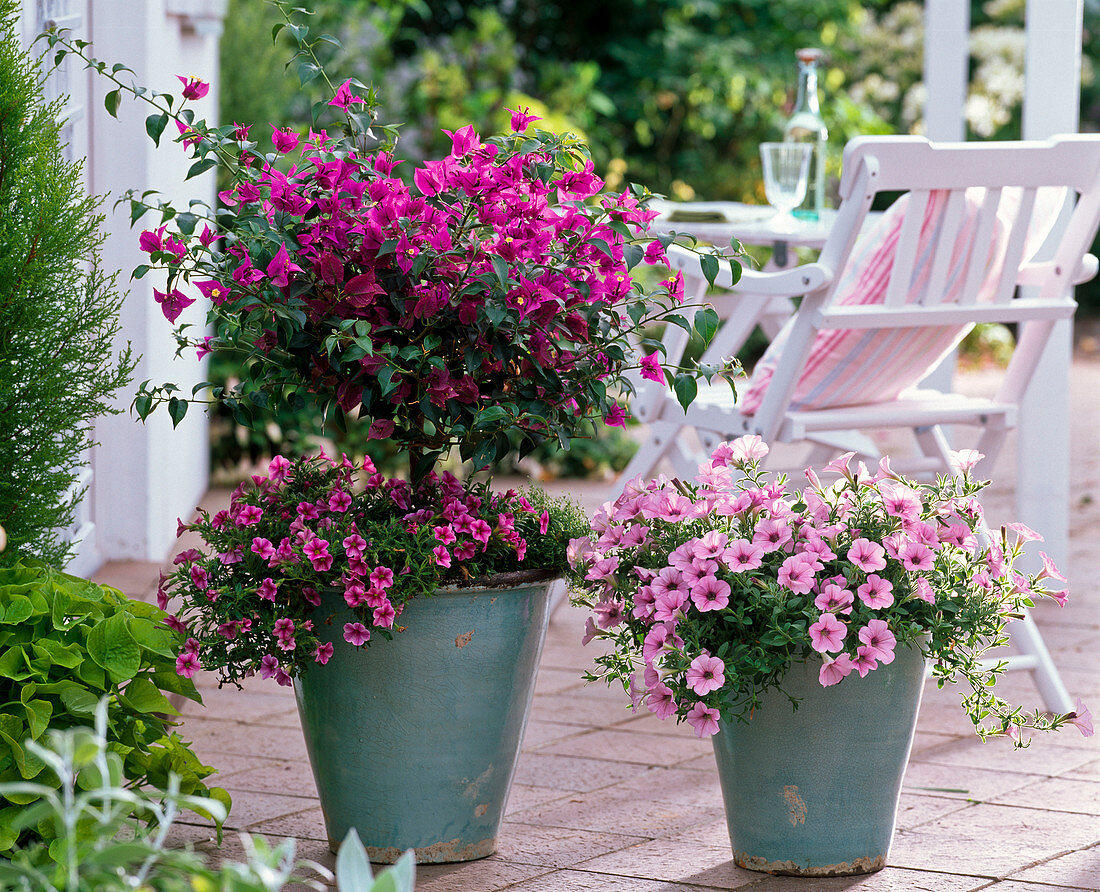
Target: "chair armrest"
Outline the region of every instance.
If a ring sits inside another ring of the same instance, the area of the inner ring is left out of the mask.
[[[789,297],[800,296],[817,290],[829,284],[833,278],[833,270],[818,262],[808,263],[787,270],[765,272],[743,269],[739,280],[735,285],[728,264],[720,262],[718,273],[714,281],[715,286],[741,294],[774,297]],[[669,246],[666,252],[673,269],[694,277],[702,277],[699,256],[683,247],[674,244]]]

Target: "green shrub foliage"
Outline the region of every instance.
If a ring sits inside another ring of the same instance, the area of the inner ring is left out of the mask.
[[[65,159],[58,120],[60,105],[43,102],[39,67],[21,50],[16,28],[17,2],[0,0],[0,470],[0,521],[9,536],[9,549],[0,556],[0,564],[10,564],[22,554],[32,554],[60,567],[71,549],[62,531],[71,524],[74,507],[81,494],[72,489],[91,439],[91,423],[96,416],[110,411],[109,398],[129,380],[134,365],[128,348],[116,355],[112,347],[121,301],[114,276],[99,268],[99,250],[103,240],[96,200],[83,194],[80,164]]]
[[[180,794],[212,797],[228,806],[228,795],[220,789],[209,790],[202,781],[214,771],[203,765],[178,735],[172,732],[169,716],[179,715],[164,692],[200,700],[192,683],[175,672],[176,633],[163,624],[165,614],[153,605],[129,600],[117,590],[65,574],[37,561],[23,561],[0,570],[0,783],[32,781],[57,789],[60,782],[25,742],[42,740],[48,731],[92,724],[98,700],[108,697],[107,748],[119,756],[127,786],[168,789],[170,772],[178,776]],[[37,838],[49,842],[57,833],[51,821],[17,831],[19,816],[42,796],[15,792],[0,797],[0,855]]]

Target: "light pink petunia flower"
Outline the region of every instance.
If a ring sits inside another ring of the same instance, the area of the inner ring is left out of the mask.
[[[885,549],[880,544],[861,537],[854,539],[847,553],[848,560],[865,573],[870,573],[886,568]]]
[[[1093,736],[1094,732],[1092,718],[1090,711],[1084,703],[1082,698],[1078,697],[1076,703],[1074,712],[1070,714],[1068,721],[1079,729],[1083,736],[1087,738]]]
[[[720,658],[704,653],[693,659],[686,673],[685,679],[687,683],[696,694],[701,696],[721,688],[725,680],[724,674],[725,664]]]
[[[693,728],[697,737],[701,738],[718,734],[720,714],[718,710],[707,706],[701,702],[696,702],[686,716],[686,720]]]
[[[818,621],[811,625],[808,630],[811,641],[811,647],[815,650],[823,653],[840,651],[848,628],[832,614],[826,612],[821,615]]]
[[[723,609],[728,606],[731,592],[731,587],[726,581],[717,579],[715,576],[709,575],[701,578],[691,587],[691,600],[700,612],[705,612]]]
[[[851,673],[854,667],[851,659],[848,654],[842,653],[834,659],[826,659],[819,672],[819,681],[822,686],[831,686],[838,683]]]
[[[674,699],[672,690],[662,682],[658,682],[651,690],[647,702],[648,709],[663,720],[675,714],[677,709],[677,705]]]
[[[868,648],[875,658],[884,664],[888,664],[894,661],[896,640],[886,621],[879,619],[871,619],[858,633],[858,638]]]
[[[876,574],[872,573],[867,576],[866,582],[857,587],[857,595],[864,604],[874,609],[889,607],[894,603],[893,584],[888,580],[880,577]]]

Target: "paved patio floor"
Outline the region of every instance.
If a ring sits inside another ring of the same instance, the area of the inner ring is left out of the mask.
[[[1000,892],[1100,891],[1100,736],[1085,740],[1074,728],[1035,740],[1028,750],[1014,752],[1005,741],[978,742],[958,707],[958,693],[926,689],[887,869],[868,877],[824,880],[775,877],[740,869],[732,863],[710,743],[697,740],[688,728],[662,724],[653,715],[627,712],[622,694],[582,683],[579,677],[592,656],[578,644],[584,617],[566,605],[553,617],[539,673],[535,701],[497,855],[464,865],[419,867],[417,889],[423,892],[576,892],[704,892],[736,889],[757,892],[871,892],[996,890]],[[219,769],[218,780],[235,798],[228,826],[273,837],[295,837],[300,856],[332,865],[292,694],[256,680],[242,692],[201,679],[205,706],[188,705],[180,730],[204,760]],[[1084,697],[1100,717],[1100,391],[1100,362],[1076,362],[1072,382],[1074,413],[1071,600],[1066,608],[1042,604],[1035,614],[1071,695]],[[109,564],[100,577],[135,595],[150,594],[157,568],[148,564]],[[986,506],[995,520],[1011,519],[1011,449],[996,472],[1004,479]],[[1029,707],[1039,703],[1028,674],[1017,671],[1001,682],[1006,693]],[[180,824],[174,837],[215,853],[209,826]],[[236,858],[242,847],[232,831],[219,852]],[[575,488],[590,505],[601,496],[598,485]]]

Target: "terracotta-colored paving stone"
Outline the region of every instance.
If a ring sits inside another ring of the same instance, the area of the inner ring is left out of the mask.
[[[1044,775],[1029,774],[988,770],[973,767],[924,761],[925,758],[934,758],[934,753],[927,753],[918,759],[911,759],[906,771],[902,789],[912,793],[980,801],[988,800],[1005,793],[1016,790],[1042,779]]]
[[[629,795],[644,799],[712,808],[722,808],[721,790],[716,770],[710,773],[673,768],[653,768],[607,789],[615,795]]]
[[[588,733],[589,727],[549,721],[543,721],[532,718],[528,722],[524,732],[523,741],[523,748],[527,750],[540,749],[554,742],[583,734]]]
[[[669,839],[691,845],[731,850],[728,829],[724,815],[709,819],[675,834],[670,835]]]
[[[1056,743],[1054,737],[1049,736],[1033,739],[1029,747],[1015,750],[1010,741],[1003,739],[991,739],[983,743],[976,739],[956,742],[950,742],[921,754],[921,761],[926,763],[1024,774],[1057,775],[1070,771],[1091,761],[1090,750]]]
[[[498,840],[498,857],[510,862],[558,868],[565,868],[599,855],[625,848],[642,840],[637,835],[597,832],[581,829],[551,826],[509,820],[504,822]]]
[[[456,865],[421,865],[417,867],[416,892],[495,892],[517,883],[549,872],[550,868],[504,861],[495,856],[479,861]]]
[[[327,837],[322,810],[313,799],[313,807],[309,807],[302,811],[255,823],[248,828],[250,832],[262,834],[269,839],[279,839],[289,837],[319,841],[327,843]]]
[[[962,800],[929,795],[919,795],[903,792],[900,797],[896,817],[896,828],[912,828],[960,810],[972,807],[971,803]]]
[[[889,866],[879,872],[859,877],[833,878],[813,878],[766,876],[758,884],[751,887],[752,892],[970,892],[986,888],[990,880],[984,878],[927,871],[917,871]],[[1044,892],[1056,892],[1050,888]]]
[[[613,833],[630,834],[652,838],[667,836],[723,814],[720,806],[709,807],[640,799],[629,793],[623,793],[612,788],[589,793],[584,793],[525,812],[524,820],[542,825]]]
[[[239,791],[255,792],[278,791],[293,791],[299,795],[316,797],[313,774],[307,761],[269,761],[259,766],[227,776],[222,780],[221,785],[232,793]]]
[[[652,766],[671,766],[712,752],[711,744],[697,739],[640,733],[635,730],[596,730],[558,742],[543,748],[542,752],[590,758],[606,759]]]
[[[580,688],[585,684],[580,672],[573,668],[567,669],[555,668],[542,664],[538,672],[535,689],[536,694],[552,694]]]
[[[760,881],[761,874],[739,868],[733,863],[728,846],[724,848],[699,846],[665,840],[652,840],[583,862],[577,867],[588,871],[621,876],[660,880],[666,882],[691,884],[730,890],[743,888]]]
[[[292,733],[289,729],[267,728],[246,722],[234,722],[197,718],[188,716],[180,729],[181,735],[192,740],[196,752],[203,758],[214,758],[220,753],[283,759],[307,759],[304,740],[300,733]]]
[[[270,723],[271,717],[282,716],[296,710],[293,698],[240,692],[234,690],[212,691],[203,691],[204,705],[189,703],[184,708],[184,716],[208,719],[217,719],[235,721],[254,721]]]
[[[637,765],[548,754],[537,751],[521,753],[515,777],[516,782],[534,786],[549,787],[565,792],[595,790],[628,778],[644,769]]]
[[[317,799],[311,795],[283,795],[272,793],[263,793],[251,792],[246,795],[236,797],[225,824],[228,829],[245,829],[267,820],[300,812],[315,806]]]
[[[1100,846],[1095,846],[1088,849],[1072,852],[1014,874],[1013,879],[1029,883],[1042,883],[1057,886],[1079,887],[1094,890],[1100,887]]]
[[[603,874],[572,870],[560,870],[509,887],[509,892],[569,892],[720,892],[715,887],[667,883],[653,880],[617,877]]]
[[[506,809],[506,814],[517,820],[523,820],[519,816],[526,810],[536,808],[559,799],[567,798],[572,794],[552,788],[532,786],[518,783],[513,783],[509,793]]]
[[[1085,887],[1069,887],[1060,885],[1056,886],[1008,880],[981,887],[982,892],[1097,892],[1098,887],[1094,885]]]
[[[531,718],[545,718],[556,722],[596,727],[614,725],[629,719],[632,715],[622,701],[611,703],[604,698],[592,695],[587,690],[579,693],[565,693],[536,696],[532,708]]]
[[[889,860],[891,864],[919,869],[933,869],[1001,879],[1029,866],[1069,851],[1094,844],[1100,837],[1100,829],[1093,820],[1082,820],[1080,815],[990,804],[980,804],[908,830],[900,830],[896,833]]]
[[[1031,784],[1021,789],[996,797],[995,802],[1011,805],[1018,805],[1055,811],[1065,811],[1089,815],[1094,817],[1100,839],[1100,782],[1075,778],[1071,779],[1062,777],[1049,779]],[[1098,865],[1097,884],[1100,887],[1100,865]]]

